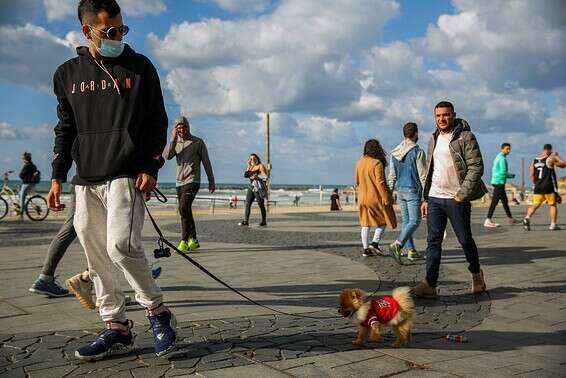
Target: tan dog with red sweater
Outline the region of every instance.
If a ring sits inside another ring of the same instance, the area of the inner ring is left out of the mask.
[[[358,325],[358,332],[357,337],[353,344],[358,346],[362,346],[369,335],[371,340],[378,342],[381,338],[381,332],[383,325],[391,326],[397,337],[392,347],[397,348],[408,344],[412,325],[412,318],[414,314],[414,303],[409,291],[408,286],[394,289],[391,296],[386,296],[368,301],[366,299],[366,295],[361,289],[355,288],[342,289],[339,299],[340,301],[340,307],[338,311],[343,317],[351,317],[356,325]]]

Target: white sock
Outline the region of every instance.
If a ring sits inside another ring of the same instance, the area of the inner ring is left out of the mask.
[[[52,282],[54,281],[54,277],[53,276],[43,275],[45,274],[40,274],[39,277],[41,279],[48,282]]]
[[[382,235],[385,230],[385,226],[379,226],[381,227],[377,227],[374,234],[373,242],[379,243],[379,242],[381,239]]]
[[[361,236],[363,248],[366,249],[369,247],[369,237],[370,227],[362,227],[361,230]]]

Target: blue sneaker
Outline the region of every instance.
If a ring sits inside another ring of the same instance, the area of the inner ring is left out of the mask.
[[[131,331],[132,322],[128,320],[128,324],[124,327],[128,330],[128,334],[123,334],[120,330],[107,328],[98,334],[95,340],[91,343],[78,349],[75,353],[75,357],[82,360],[89,361],[96,361],[108,356],[128,353],[134,349],[134,339],[135,337]]]
[[[155,266],[157,267],[152,267],[151,271],[153,279],[157,279],[160,275],[162,271],[162,268],[159,266]]]
[[[176,318],[168,309],[156,315],[152,315],[148,316],[154,336],[154,348],[155,352],[158,357],[166,355],[174,350],[177,337],[176,329]]]
[[[49,297],[61,297],[69,295],[69,291],[58,284],[55,279],[50,282],[42,278],[38,277],[29,289],[29,292],[45,295]]]

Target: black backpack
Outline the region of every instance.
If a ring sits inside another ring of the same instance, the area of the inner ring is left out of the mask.
[[[40,182],[41,178],[41,173],[40,171],[36,169],[36,170],[33,174],[30,180],[30,181],[32,184],[36,184]]]

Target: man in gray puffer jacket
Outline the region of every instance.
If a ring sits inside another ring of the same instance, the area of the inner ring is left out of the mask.
[[[479,293],[486,290],[483,274],[480,268],[478,252],[471,230],[471,201],[481,198],[488,192],[481,179],[484,168],[481,152],[477,141],[466,120],[456,118],[453,105],[449,102],[444,101],[437,104],[434,110],[437,129],[429,142],[427,172],[423,195],[424,199],[421,209],[423,217],[427,217],[427,226],[426,279],[412,288],[412,294],[422,297],[434,297],[438,294],[436,289],[440,266],[443,236],[449,219],[469,264],[468,270],[472,273],[472,293]]]

